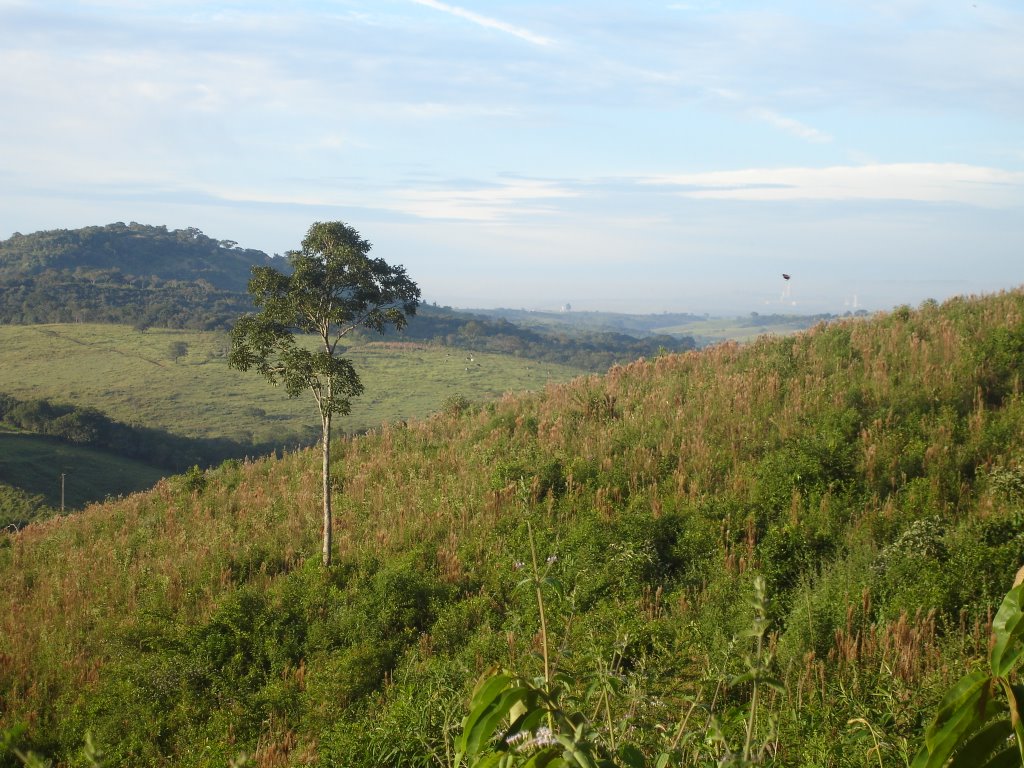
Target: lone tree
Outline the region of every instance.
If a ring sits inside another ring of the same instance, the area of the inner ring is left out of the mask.
[[[309,389],[319,409],[322,427],[323,566],[332,564],[332,520],[330,470],[331,416],[351,413],[350,399],[362,393],[364,389],[350,359],[340,356],[339,340],[359,327],[383,333],[388,325],[401,330],[419,306],[420,291],[401,266],[389,266],[384,260],[367,256],[372,247],[355,229],[342,222],[316,222],[309,229],[298,250],[287,253],[292,272],[286,275],[272,267],[254,266],[248,289],[259,312],[242,316],[231,331],[230,367],[245,371],[253,368],[275,385],[282,385],[292,398]],[[315,336],[315,345],[299,343],[296,334]]]

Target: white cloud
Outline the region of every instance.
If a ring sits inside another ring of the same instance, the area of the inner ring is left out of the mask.
[[[553,40],[532,32],[526,29],[455,6],[433,0],[412,0],[412,2],[465,19],[480,26],[501,31],[539,46],[549,46],[554,44]]]
[[[819,168],[796,167],[771,169],[757,168],[740,170],[654,176],[643,178],[642,183],[684,187],[679,193],[690,198],[757,201],[830,200],[899,200],[925,202],[949,202],[988,207],[1010,207],[1024,205],[1024,173],[986,167],[951,163],[899,163]]]

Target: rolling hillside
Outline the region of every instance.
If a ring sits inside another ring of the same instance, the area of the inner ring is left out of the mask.
[[[72,764],[88,730],[110,765],[223,766],[243,752],[259,766],[450,766],[475,682],[499,666],[540,683],[587,728],[588,747],[618,765],[715,765],[753,743],[768,764],[810,766],[906,765],[943,693],[987,652],[992,613],[1024,559],[1024,396],[1024,291],[824,325],[798,335],[639,361],[608,372],[342,440],[335,453],[337,566],[326,572],[318,565],[318,457],[306,451],[162,481],[153,491],[91,507],[76,517],[35,524],[0,540],[0,725],[17,744]],[[751,608],[757,575],[767,583],[767,613]],[[773,685],[753,694],[751,669]]]
[[[119,421],[161,428],[180,435],[201,438],[223,438],[261,446],[272,444],[293,446],[319,437],[319,423],[314,403],[307,397],[291,399],[256,376],[227,368],[229,341],[225,333],[152,328],[144,332],[126,326],[75,323],[62,325],[0,326],[0,347],[4,364],[0,369],[0,391],[22,399],[37,397],[95,407]],[[577,368],[496,354],[473,353],[423,344],[367,341],[347,350],[364,382],[367,394],[353,401],[353,414],[339,420],[339,430],[352,433],[378,427],[385,422],[424,417],[441,408],[446,399],[456,394],[477,402],[498,397],[508,392],[542,388],[548,381],[564,381],[581,372]]]

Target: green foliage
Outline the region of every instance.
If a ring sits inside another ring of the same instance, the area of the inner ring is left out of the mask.
[[[447,415],[456,417],[459,416],[469,408],[471,404],[469,400],[462,394],[456,393],[445,398],[441,405],[441,411]]]
[[[237,248],[230,242],[213,240],[197,229],[173,230],[131,222],[72,230],[54,230],[26,235],[16,234],[0,243],[0,323],[109,322],[131,324],[143,329],[154,326],[201,329],[227,328],[232,318],[251,306],[243,290],[252,264],[270,265],[274,261],[261,251]]]
[[[48,506],[42,494],[31,494],[23,490],[0,482],[0,531],[7,533],[22,527],[33,520],[41,519],[55,512]]]
[[[989,669],[972,671],[966,675],[946,694],[934,719],[925,733],[924,743],[913,762],[913,768],[943,768],[952,755],[950,766],[979,768],[1024,764],[1024,723],[1022,719],[1024,703],[1024,687],[1013,681],[1012,675],[1024,654],[1024,609],[1024,585],[1017,585],[1005,596],[992,624],[992,644],[989,656]]]

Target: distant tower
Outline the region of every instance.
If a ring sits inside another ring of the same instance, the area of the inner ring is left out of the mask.
[[[787,273],[782,273],[782,276],[785,282],[782,294],[779,301],[783,303],[788,303],[791,297],[791,285],[790,283],[791,275]]]

